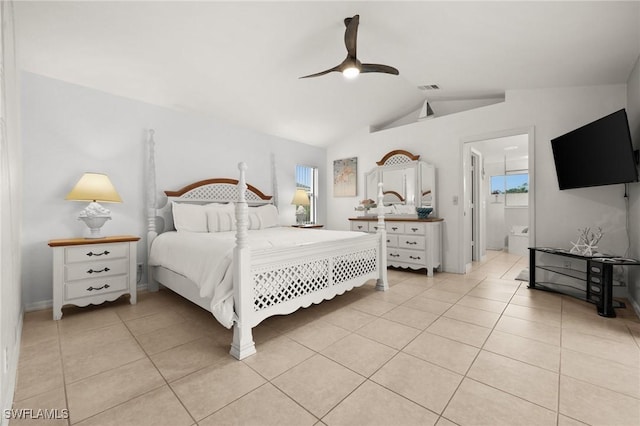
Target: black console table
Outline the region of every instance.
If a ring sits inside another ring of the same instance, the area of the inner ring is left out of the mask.
[[[626,307],[622,302],[614,301],[612,296],[613,266],[627,266],[640,265],[638,260],[600,254],[593,256],[587,256],[571,253],[567,250],[550,248],[533,247],[529,248],[530,260],[530,273],[529,288],[552,291],[572,296],[595,304],[599,315],[607,317],[616,317],[614,308]],[[547,262],[540,262],[536,259],[538,253],[548,254]],[[536,269],[543,276],[543,280],[536,280]]]

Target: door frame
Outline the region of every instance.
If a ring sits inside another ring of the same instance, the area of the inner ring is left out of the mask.
[[[471,163],[475,168],[470,172],[473,178],[471,188],[471,200],[473,203],[471,218],[471,226],[472,260],[482,260],[484,240],[482,236],[483,218],[483,205],[482,192],[480,188],[480,183],[482,179],[483,159],[482,153],[471,147],[470,151]]]
[[[459,205],[458,212],[458,223],[462,224],[463,232],[460,232],[459,239],[460,254],[459,259],[459,270],[468,273],[471,269],[472,263],[467,261],[465,252],[471,243],[471,236],[464,225],[465,221],[468,196],[471,185],[469,181],[470,172],[470,161],[465,154],[465,144],[487,140],[526,134],[528,139],[529,192],[528,196],[529,210],[529,246],[535,246],[535,240],[536,236],[535,227],[535,130],[534,126],[527,127],[502,130],[461,138],[460,143],[462,178],[460,184],[460,192],[462,195],[462,201]]]

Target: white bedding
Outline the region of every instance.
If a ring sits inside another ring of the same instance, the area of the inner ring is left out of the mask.
[[[232,261],[236,235],[235,231],[209,233],[201,232],[173,232],[162,233],[154,239],[149,256],[149,266],[162,266],[186,277],[199,287],[200,296],[204,298],[212,297],[211,311],[219,322],[227,328],[232,327],[235,317],[233,307]],[[252,251],[281,247],[288,247],[319,242],[353,238],[363,235],[363,233],[346,231],[310,230],[288,227],[275,227],[265,229],[248,231],[248,244]]]

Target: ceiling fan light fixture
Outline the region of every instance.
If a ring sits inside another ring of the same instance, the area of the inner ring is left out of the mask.
[[[355,66],[351,66],[349,67],[344,69],[343,72],[344,77],[348,79],[352,79],[358,76],[360,72],[360,70]]]
[[[303,78],[318,77],[333,72],[342,72],[345,78],[349,79],[353,79],[361,73],[384,73],[394,75],[399,75],[399,71],[395,68],[387,65],[368,63],[363,64],[358,60],[356,55],[357,45],[357,33],[359,22],[359,14],[354,16],[345,18],[344,22],[346,27],[344,40],[347,53],[347,57],[343,62],[336,66],[327,70],[300,77]]]

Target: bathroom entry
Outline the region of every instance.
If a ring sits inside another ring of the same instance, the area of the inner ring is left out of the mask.
[[[527,255],[527,248],[534,243],[530,229],[533,222],[532,166],[533,152],[530,142],[533,137],[533,129],[524,131],[502,132],[492,137],[479,138],[465,143],[463,147],[464,191],[464,255],[465,267],[469,267],[471,262],[481,260],[486,254],[486,250],[500,250],[519,255]]]

